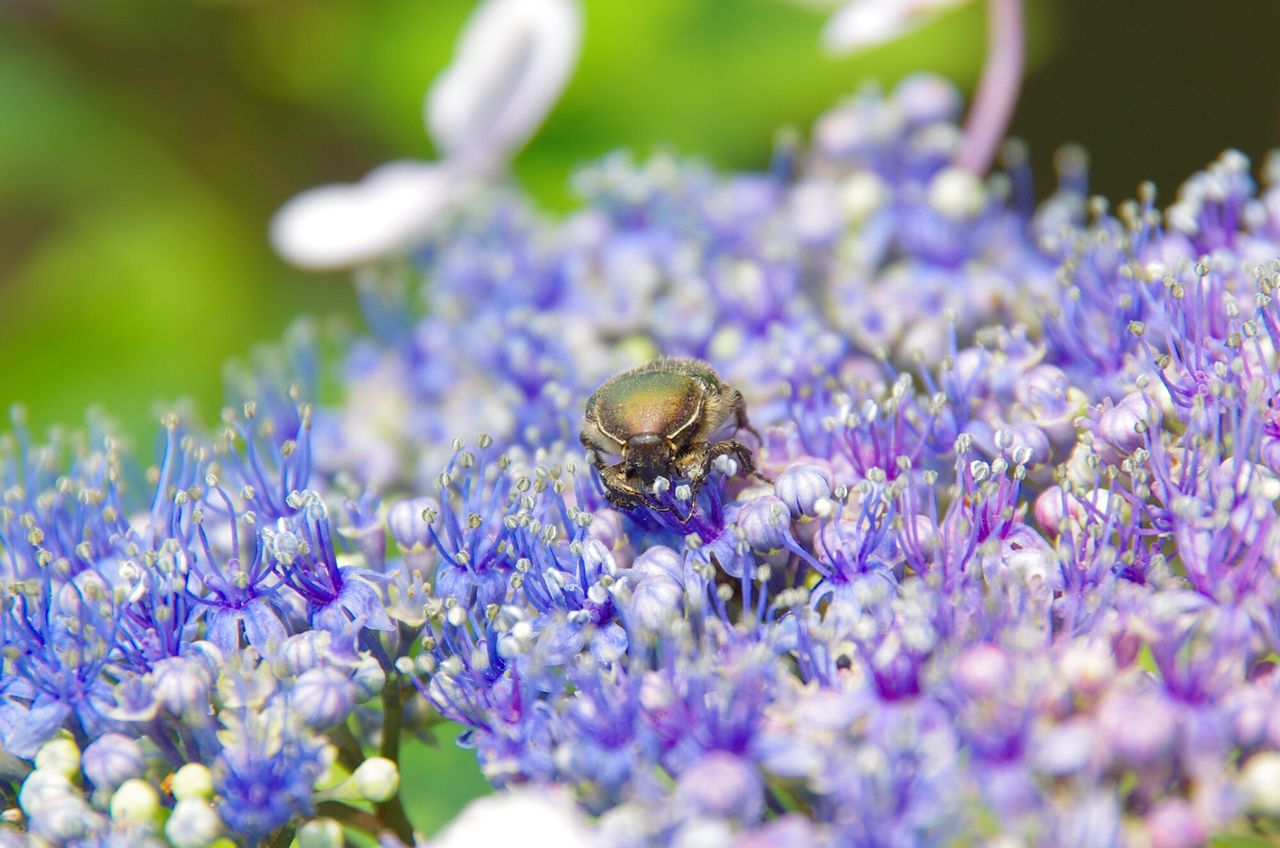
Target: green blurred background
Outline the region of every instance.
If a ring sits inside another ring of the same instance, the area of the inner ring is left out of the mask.
[[[472,5],[468,0],[0,0],[0,404],[26,403],[35,428],[82,421],[87,405],[100,405],[146,445],[161,401],[190,396],[207,419],[219,408],[222,362],[270,339],[299,314],[356,315],[347,278],[305,274],[284,266],[270,251],[265,236],[269,215],[294,192],[319,183],[352,180],[389,158],[432,156],[421,122],[422,94],[451,54],[453,40]],[[620,146],[646,152],[663,143],[733,169],[763,166],[779,126],[806,127],[824,107],[870,78],[891,82],[911,70],[932,69],[971,89],[982,61],[983,9],[971,3],[900,41],[855,58],[834,61],[818,49],[821,14],[777,0],[586,0],[586,47],[577,75],[548,123],[517,163],[518,178],[549,208],[565,208],[571,166]],[[1081,141],[1092,151],[1094,190],[1116,198],[1129,196],[1140,179],[1154,178],[1168,200],[1181,179],[1231,145],[1257,158],[1280,141],[1280,73],[1272,59],[1280,12],[1277,0],[1028,0],[1031,65],[1013,131],[1029,141],[1042,190],[1052,184],[1051,155],[1063,141]],[[469,754],[445,743],[438,754],[413,756],[405,775],[420,823],[432,827],[483,786]]]

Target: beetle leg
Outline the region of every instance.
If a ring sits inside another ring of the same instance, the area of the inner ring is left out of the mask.
[[[734,394],[733,405],[735,416],[735,425],[738,430],[744,430],[753,434],[762,447],[764,443],[763,436],[751,425],[747,416],[745,399],[740,391],[735,390]]]
[[[718,456],[730,456],[736,460],[739,474],[750,475],[766,483],[772,484],[774,481],[757,470],[752,453],[747,447],[737,440],[731,439],[712,443],[707,450],[707,463],[708,467]]]
[[[601,452],[587,437],[585,432],[580,434],[580,441],[592,465],[596,470],[602,482],[606,499],[615,507],[622,510],[633,510],[646,500],[645,495],[629,483],[618,465],[611,465],[605,461]]]
[[[687,480],[695,495],[705,480],[713,457],[709,451],[707,444],[691,446],[676,459],[676,467],[681,477]]]
[[[601,478],[604,485],[606,499],[614,506],[620,509],[629,510],[637,508],[646,500],[645,495],[629,483],[618,467],[606,465],[600,468]]]
[[[591,463],[598,473],[605,488],[607,497],[612,493],[621,493],[625,492],[627,497],[635,499],[637,503],[644,496],[627,482],[624,475],[618,465],[612,465],[605,461],[603,454],[584,434],[580,434],[580,440]],[[610,501],[616,506],[622,506],[616,502],[610,496]]]

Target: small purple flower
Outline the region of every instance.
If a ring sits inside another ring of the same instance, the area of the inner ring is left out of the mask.
[[[724,752],[712,751],[692,763],[681,773],[676,789],[677,802],[687,806],[694,815],[705,815],[751,824],[759,818],[764,808],[764,788],[759,774],[755,766],[739,757]]]
[[[324,745],[302,728],[283,709],[273,708],[259,715],[226,716],[226,733],[230,736],[213,767],[215,788],[222,802],[220,815],[229,827],[251,839],[264,839],[296,816],[310,814],[313,808],[312,786],[327,770]]]

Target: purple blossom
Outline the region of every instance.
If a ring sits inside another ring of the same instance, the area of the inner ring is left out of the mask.
[[[154,468],[146,469],[94,425],[87,439],[35,444],[20,423],[0,447],[0,747],[0,792],[16,798],[33,832],[49,840],[147,841],[180,832],[277,843],[318,813],[407,844],[415,837],[394,793],[319,781],[334,763],[352,772],[376,749],[384,777],[403,736],[451,720],[495,787],[548,787],[571,798],[611,844],[947,846],[1001,839],[1028,844],[1189,846],[1269,822],[1279,810],[1280,686],[1280,421],[1279,188],[1257,183],[1234,151],[1188,181],[1164,212],[1150,187],[1116,208],[1083,200],[1087,179],[1077,155],[1060,156],[1059,191],[1035,209],[1024,161],[1011,149],[1009,174],[979,174],[1000,91],[989,91],[962,133],[957,92],[936,78],[909,77],[887,94],[867,89],[819,119],[810,148],[785,143],[767,173],[723,174],[689,158],[612,155],[576,175],[583,206],[562,220],[543,215],[513,188],[449,200],[457,216],[412,215],[413,261],[360,276],[368,332],[345,341],[336,404],[316,404],[314,341],[305,327],[236,378],[219,434],[168,416]],[[763,438],[752,446],[761,479],[721,456],[702,483],[660,476],[637,509],[614,509],[576,441],[584,400],[607,375],[658,354],[700,356],[742,392]],[[172,791],[144,822],[114,815],[111,795],[131,781],[160,786],[172,772]]]

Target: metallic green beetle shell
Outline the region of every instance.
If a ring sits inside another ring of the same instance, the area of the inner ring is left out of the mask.
[[[588,400],[586,413],[608,436],[622,443],[634,435],[654,434],[674,439],[686,437],[696,430],[695,419],[700,415],[705,395],[720,389],[722,384],[710,368],[695,360],[679,359],[663,359],[619,375],[602,385]]]

